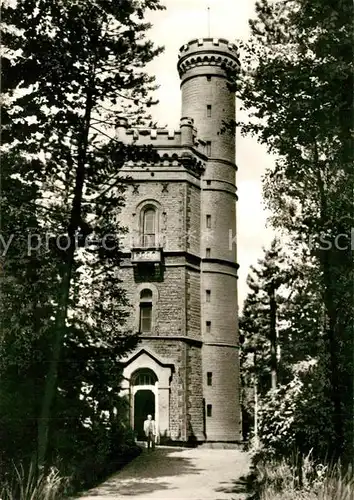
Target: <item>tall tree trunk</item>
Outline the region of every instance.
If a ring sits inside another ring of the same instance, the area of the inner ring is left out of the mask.
[[[325,311],[325,338],[327,345],[329,360],[328,369],[330,384],[330,396],[333,406],[332,421],[334,432],[333,440],[329,444],[331,457],[335,460],[341,456],[344,441],[341,397],[340,380],[339,351],[340,339],[341,332],[337,331],[336,293],[332,275],[332,254],[337,250],[331,246],[329,249],[324,249],[320,250],[320,263],[323,279],[323,295]],[[320,197],[320,227],[324,230],[330,226],[330,220],[328,214],[328,206],[327,195],[324,182],[321,173],[317,141],[314,137],[314,162],[317,174],[317,180]]]
[[[270,332],[271,354],[271,386],[272,390],[275,390],[277,386],[277,343],[276,322],[277,306],[275,298],[275,288],[273,283],[269,291],[270,307]]]
[[[258,425],[258,390],[257,378],[256,361],[256,351],[254,351],[254,442],[255,447],[257,450],[259,446]]]
[[[68,229],[68,234],[70,245],[67,252],[65,267],[59,294],[55,326],[52,357],[50,361],[48,372],[45,381],[44,392],[40,416],[38,424],[37,449],[37,466],[41,467],[45,465],[47,456],[49,431],[52,407],[56,395],[59,363],[65,334],[67,313],[70,294],[71,280],[75,256],[75,235],[81,223],[81,214],[83,190],[85,175],[85,166],[86,162],[91,115],[93,104],[93,98],[92,88],[89,88],[87,94],[85,113],[81,137],[79,141],[78,154],[74,192],[74,196]]]
[[[68,259],[62,280],[56,317],[53,350],[48,372],[45,379],[45,384],[40,417],[38,422],[37,465],[44,466],[47,453],[49,427],[51,411],[56,392],[58,369],[65,331],[65,326],[70,289],[71,277],[74,259],[74,248],[71,244],[68,250]]]
[[[340,383],[339,348],[339,339],[338,338],[341,334],[336,327],[336,312],[331,272],[330,257],[330,251],[323,250],[321,260],[323,273],[324,291],[324,300],[326,311],[325,332],[325,336],[329,353],[329,370],[331,397],[333,408],[332,420],[334,432],[333,440],[330,447],[330,451],[333,459],[338,459],[341,455],[344,442],[342,410],[342,399]]]

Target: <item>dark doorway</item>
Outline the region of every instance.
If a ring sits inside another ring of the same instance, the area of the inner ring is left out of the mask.
[[[155,419],[155,394],[150,390],[138,390],[135,395],[134,400],[134,429],[137,436],[138,440],[144,440],[145,436],[143,429],[144,422],[146,419],[148,414],[151,414],[153,419]]]

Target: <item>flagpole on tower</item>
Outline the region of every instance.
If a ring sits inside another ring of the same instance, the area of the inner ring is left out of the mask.
[[[207,9],[207,13],[208,27],[208,38],[210,38],[210,8],[208,5]]]

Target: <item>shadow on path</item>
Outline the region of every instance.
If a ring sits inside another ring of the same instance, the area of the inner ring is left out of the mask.
[[[239,477],[237,480],[233,480],[231,484],[229,483],[219,483],[222,485],[226,485],[216,488],[215,491],[219,493],[235,494],[239,494],[243,495],[242,498],[246,498],[249,500],[256,498],[254,495],[254,486],[253,477],[250,473],[249,475]]]
[[[96,497],[103,498],[105,497],[110,498],[117,498],[123,496],[135,496],[144,494],[148,494],[158,490],[169,489],[169,483],[158,483],[151,481],[146,481],[138,479],[135,480],[133,479],[128,482],[124,483],[118,483],[114,480],[110,480],[106,482],[98,488],[90,491],[89,493],[86,493],[85,498],[92,498]]]
[[[185,474],[197,474],[203,471],[196,468],[192,459],[184,456],[177,456],[184,453],[186,450],[182,448],[157,448],[153,451],[144,450],[142,454],[124,468],[119,474],[119,479],[121,480],[133,476],[144,479],[149,478],[156,478],[180,475]]]
[[[201,469],[197,469],[193,464],[193,460],[179,455],[185,451],[185,449],[169,448],[162,448],[158,447],[151,451],[145,450],[135,459],[120,471],[113,475],[106,481],[97,488],[91,490],[78,498],[92,498],[97,497],[102,498],[107,497],[136,496],[151,493],[158,490],[169,489],[173,489],[167,479],[183,475],[198,474],[204,471]]]

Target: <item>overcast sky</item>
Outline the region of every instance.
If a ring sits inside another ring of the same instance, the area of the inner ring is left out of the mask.
[[[149,65],[149,71],[154,74],[160,87],[156,94],[160,102],[153,110],[153,117],[159,125],[178,129],[181,113],[180,82],[176,67],[178,51],[182,45],[192,39],[208,36],[208,20],[207,7],[210,6],[210,33],[212,37],[226,38],[234,42],[236,38],[247,39],[249,34],[248,19],[254,15],[254,0],[161,0],[167,9],[161,12],[152,13],[149,18],[153,24],[149,37],[157,44],[165,47],[165,51]],[[240,308],[247,292],[246,279],[250,265],[256,264],[257,260],[262,254],[262,246],[268,246],[273,233],[265,228],[266,216],[262,201],[261,189],[261,177],[266,167],[272,165],[272,159],[265,150],[255,139],[242,137],[238,134],[236,138],[236,162],[238,167],[237,182],[239,200],[237,206],[238,259],[240,265],[239,276],[239,302]]]

